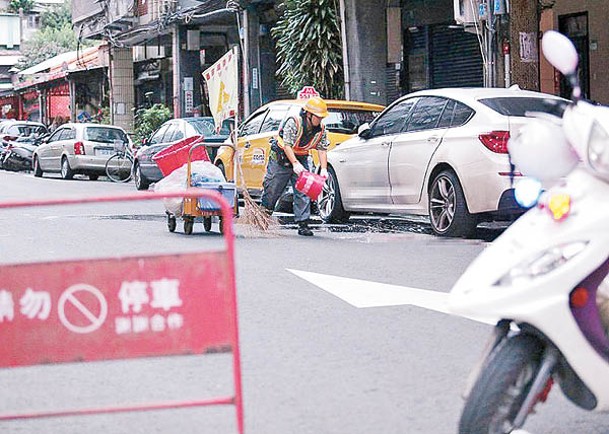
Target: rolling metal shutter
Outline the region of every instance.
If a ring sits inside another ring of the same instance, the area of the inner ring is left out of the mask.
[[[432,26],[431,46],[429,51],[431,55],[431,88],[454,87],[466,87],[483,86],[484,78],[483,63],[477,36],[466,32],[461,28],[451,28],[445,25]]]

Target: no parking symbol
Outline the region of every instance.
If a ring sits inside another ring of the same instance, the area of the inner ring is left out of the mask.
[[[96,288],[87,284],[77,284],[70,287],[63,292],[59,299],[58,306],[58,313],[61,323],[69,330],[76,333],[84,334],[92,332],[100,328],[103,324],[107,316],[108,310],[107,302],[103,294]]]

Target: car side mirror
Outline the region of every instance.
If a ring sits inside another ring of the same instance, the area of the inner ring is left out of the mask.
[[[358,127],[358,136],[364,139],[368,139],[371,135],[371,131],[369,123],[364,123]]]

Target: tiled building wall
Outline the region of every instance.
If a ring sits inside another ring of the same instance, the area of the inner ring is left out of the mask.
[[[128,131],[133,131],[134,127],[133,111],[135,98],[134,93],[133,61],[131,48],[121,48],[113,47],[111,55],[110,70],[111,100],[113,116],[112,120],[113,124],[121,127]]]

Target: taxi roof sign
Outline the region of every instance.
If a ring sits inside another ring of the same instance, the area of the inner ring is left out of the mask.
[[[301,100],[304,99],[309,99],[313,97],[320,97],[320,95],[318,91],[312,86],[305,86],[297,93],[297,98]]]

